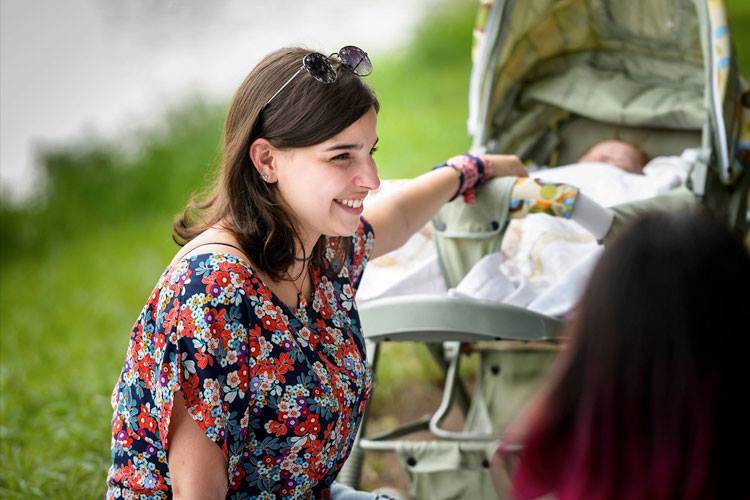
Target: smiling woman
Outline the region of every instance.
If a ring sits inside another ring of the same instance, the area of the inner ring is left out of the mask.
[[[427,222],[442,204],[496,176],[523,174],[523,168],[516,157],[495,155],[469,156],[416,178],[403,189],[363,210],[363,199],[380,184],[373,155],[378,140],[376,129],[379,102],[361,77],[371,62],[361,49],[349,46],[328,57],[297,48],[279,50],[266,57],[251,71],[235,95],[226,119],[221,176],[206,200],[193,202],[174,223],[175,239],[183,245],[157,283],[133,328],[124,366],[113,395],[112,462],[108,478],[108,499],[134,496],[206,498],[261,496],[334,499],[343,489],[331,485],[349,453],[370,392],[371,381],[366,367],[364,343],[354,297],[367,261],[398,247]]]
[[[299,221],[297,231],[306,231],[299,236],[307,245],[302,244],[302,254],[307,255],[307,248],[313,248],[323,234],[330,236],[348,236],[354,233],[359,223],[359,217],[363,210],[362,203],[369,191],[377,189],[380,183],[373,155],[377,140],[376,133],[376,107],[371,107],[361,118],[334,137],[319,144],[307,147],[276,151],[268,140],[258,138],[250,148],[250,156],[256,159],[255,165],[262,169],[268,182],[277,182],[280,197]]]

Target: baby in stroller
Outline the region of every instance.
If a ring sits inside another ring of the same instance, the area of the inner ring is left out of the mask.
[[[615,139],[600,142],[591,147],[579,160],[581,162],[586,162],[607,163],[618,167],[630,173],[643,174],[643,168],[648,161],[647,154],[635,146],[627,142]]]
[[[562,316],[572,307],[589,272],[601,250],[599,242],[609,231],[618,213],[608,207],[653,197],[674,190],[686,181],[689,163],[684,157],[660,156],[650,160],[637,146],[619,139],[609,139],[593,144],[575,164],[552,168],[530,168],[529,177],[508,178],[487,186],[488,194],[480,193],[475,204],[467,205],[460,201],[436,219],[434,228],[427,226],[398,251],[374,261],[364,276],[359,299],[364,302],[381,297],[426,293],[450,293],[519,306],[549,315]],[[472,255],[463,253],[462,238],[474,239],[478,237],[502,237],[499,251],[486,252],[464,277],[447,265],[454,256],[463,265]],[[487,213],[489,219],[487,228],[461,227],[466,220],[476,220],[476,212]],[[399,181],[385,182],[377,196],[385,196],[400,185]]]

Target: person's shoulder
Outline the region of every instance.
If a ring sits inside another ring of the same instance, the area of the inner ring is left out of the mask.
[[[246,289],[254,272],[251,266],[241,258],[231,253],[211,251],[186,255],[170,265],[164,276],[162,287],[168,289],[174,294],[182,297],[200,294],[204,294],[215,301],[236,303],[242,300],[242,296],[246,295]]]
[[[165,271],[165,275],[169,277],[171,281],[179,280],[186,275],[192,275],[196,274],[202,276],[218,272],[233,272],[251,275],[255,273],[250,265],[242,258],[231,253],[220,251],[212,251],[208,251],[191,254],[180,258],[171,264]]]

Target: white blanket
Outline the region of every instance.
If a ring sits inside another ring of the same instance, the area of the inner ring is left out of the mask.
[[[533,214],[521,219],[511,220],[499,251],[481,259],[454,290],[446,290],[429,225],[414,236],[400,249],[374,260],[367,266],[357,296],[359,303],[381,297],[414,294],[454,294],[516,305],[551,316],[562,316],[574,307],[602,250],[591,235],[575,222],[542,214]],[[531,176],[550,182],[562,182],[577,186],[588,196],[605,207],[648,198],[668,191],[682,184],[688,175],[689,163],[684,157],[657,157],[647,164],[642,175],[631,174],[611,165],[600,163],[583,163],[531,172]],[[400,188],[405,181],[385,181],[379,191],[367,198],[366,204],[374,202],[384,194]]]

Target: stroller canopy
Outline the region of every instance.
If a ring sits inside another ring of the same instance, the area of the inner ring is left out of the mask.
[[[722,1],[702,0],[644,0],[629,2],[614,0],[484,0],[475,32],[474,63],[470,87],[468,126],[475,148],[519,154],[526,159],[554,163],[550,158],[559,141],[555,131],[573,115],[601,124],[643,129],[693,132],[709,154],[711,167],[724,185],[734,183],[740,176],[743,166],[733,158],[735,148],[750,147],[750,137],[740,138],[743,109],[740,104],[741,88]]]

